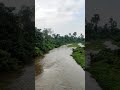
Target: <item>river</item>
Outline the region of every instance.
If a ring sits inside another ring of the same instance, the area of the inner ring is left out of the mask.
[[[35,85],[35,80],[34,82],[35,78],[34,65],[29,65],[24,68],[22,74],[21,72],[21,76],[20,76],[14,80],[12,80],[12,82],[4,89],[1,90],[34,90],[35,88],[34,89]]]
[[[73,56],[69,56],[72,54],[72,48],[68,48],[67,46],[62,46],[58,48],[52,50],[47,54],[45,56],[41,62],[43,66],[43,70],[42,74],[41,74],[36,77],[35,83],[35,87],[36,89],[34,90],[85,90],[85,74],[84,70],[80,67],[72,57]]]
[[[76,62],[70,55],[72,54],[72,48],[68,48],[67,46],[62,46],[60,47],[52,50],[47,54],[46,54],[44,58],[38,62],[41,64],[42,62],[43,69],[42,73],[36,76],[35,79],[35,90],[85,90],[85,86],[87,87],[86,90],[89,90],[90,87],[93,90],[101,90],[101,89],[97,83],[91,76],[89,73],[84,71]],[[18,78],[11,83],[7,88],[14,88],[11,90],[34,90],[34,75],[35,77],[34,71],[34,67],[35,66],[31,65],[26,67],[25,66],[23,74]]]

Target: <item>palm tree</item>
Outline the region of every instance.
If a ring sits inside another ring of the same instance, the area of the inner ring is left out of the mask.
[[[94,31],[95,29],[97,33],[98,25],[99,20],[100,22],[100,18],[99,14],[94,14],[94,15],[91,20],[91,22],[94,26]]]
[[[113,18],[111,18],[109,19],[110,29],[111,31],[117,27],[117,23],[114,19],[113,21]]]
[[[77,34],[77,32],[74,32],[73,35],[75,38]]]
[[[71,36],[71,33],[69,33],[69,36]]]

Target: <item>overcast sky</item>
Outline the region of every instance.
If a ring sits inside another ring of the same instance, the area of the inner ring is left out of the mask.
[[[55,32],[53,33],[57,33],[63,35],[71,33],[76,32],[79,34],[81,33],[84,34],[85,32],[85,0],[35,0],[35,25],[36,27],[41,29],[46,28],[50,28]]]
[[[120,0],[86,0],[86,18],[89,19],[94,15],[92,14],[97,14],[95,13],[100,14],[101,25],[102,24],[103,24],[107,22],[108,22],[109,18],[111,18],[111,17],[118,22],[119,27],[120,25],[120,12],[119,14],[120,8]]]

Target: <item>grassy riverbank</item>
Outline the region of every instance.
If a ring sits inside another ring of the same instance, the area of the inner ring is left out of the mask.
[[[75,47],[77,48],[73,49],[73,52],[71,56],[72,56],[79,65],[83,68],[85,68],[85,52],[84,48],[79,46],[78,43],[73,43],[67,46],[70,47]]]
[[[75,49],[74,48],[72,55],[76,62],[83,68],[85,68],[85,52],[84,48],[78,47]]]
[[[101,40],[97,40],[99,41],[94,41],[86,42],[85,47],[86,45],[86,49],[95,50],[99,50],[106,47],[105,46],[103,43],[105,42]]]
[[[69,44],[68,47],[79,47],[78,43],[71,43],[73,44]]]
[[[99,84],[103,90],[120,90],[120,86],[119,88],[120,82],[120,66],[119,68],[120,64],[120,56],[119,58],[120,52],[119,54],[120,50],[114,50],[106,49],[102,41],[101,43],[99,42],[100,44],[96,45],[98,44],[93,44],[92,42],[91,46],[90,46],[86,49],[99,50],[101,51],[97,54],[96,55],[92,54],[91,59],[91,64],[89,68],[87,68],[87,71],[89,71]],[[97,43],[98,43],[98,42],[94,42]],[[88,45],[90,45],[89,43]],[[98,47],[95,47],[96,46]]]
[[[94,57],[92,59],[91,66],[88,70],[92,75],[98,82],[103,89],[104,90],[120,90],[120,86],[119,88],[120,82],[120,66],[119,68],[120,64],[120,59],[119,54],[120,56],[120,50],[112,51],[108,49],[104,49],[106,50],[103,50],[98,54]]]

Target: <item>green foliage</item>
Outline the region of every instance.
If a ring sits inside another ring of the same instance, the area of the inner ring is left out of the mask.
[[[97,41],[91,41],[85,44],[86,48],[86,49],[90,50],[88,49],[93,50],[100,50],[106,47],[103,43],[104,43],[104,40],[97,40],[99,41],[95,40]]]
[[[18,66],[16,62],[17,62],[17,59],[11,57],[11,54],[6,51],[0,50],[0,71],[4,71],[2,70],[6,71],[13,70],[17,70],[18,69],[17,65]]]
[[[86,34],[87,38],[86,36],[86,41],[96,40],[103,39],[101,40],[108,39],[115,39],[119,40],[119,38],[118,39],[114,37],[116,37],[118,35],[119,36],[120,32],[120,30],[117,26],[117,22],[112,18],[109,19],[107,23],[104,24],[106,25],[100,26],[98,25],[100,20],[100,15],[99,14],[95,14],[91,19],[92,20],[88,21],[86,19],[86,23],[85,28]]]
[[[92,18],[92,20],[88,22],[87,20],[85,27],[86,31],[86,40],[88,43],[86,45],[86,49],[93,50],[99,50],[101,51],[97,54],[91,54],[91,64],[89,68],[87,68],[87,69],[98,82],[103,89],[104,90],[119,90],[120,88],[120,70],[120,50],[114,50],[106,49],[104,45],[103,44],[105,41],[110,40],[116,45],[120,46],[120,30],[117,26],[117,22],[112,18],[109,19],[107,23],[104,23],[106,24],[102,26],[100,25],[99,27],[98,22],[100,21],[100,17],[97,13],[97,19],[95,15]]]
[[[38,51],[41,51],[40,53],[42,54],[46,53],[50,50],[54,48],[56,48],[62,45],[64,45],[70,43],[77,43],[84,42],[84,40],[83,35],[78,37],[74,36],[76,35],[76,31],[72,37],[72,35],[68,36],[70,35],[60,36],[60,34],[53,34],[51,35],[52,32],[51,29],[49,29],[45,28],[44,30],[38,29],[36,27],[35,32],[35,40],[36,38],[35,42],[35,46],[37,47],[35,51],[35,53],[38,53]],[[39,50],[38,49],[39,47]]]
[[[79,65],[83,68],[85,68],[85,52],[84,48],[80,47],[76,47],[78,48],[74,49],[72,55],[73,57]]]
[[[39,51],[41,50],[37,47],[35,47],[35,56],[38,56],[43,55],[42,51]]]
[[[92,57],[92,61],[91,66],[88,70],[99,83],[103,89],[104,90],[119,90],[120,88],[118,85],[120,84],[120,71],[119,73],[120,65],[120,59],[119,54],[120,56],[120,50],[115,50],[113,51],[109,49],[104,49],[101,51],[96,55]]]
[[[73,44],[69,44],[68,47],[79,47],[78,43],[71,43]]]
[[[8,71],[12,70],[12,71],[17,69],[18,68],[22,65],[29,64],[27,63],[32,62],[32,58],[34,54],[34,37],[35,39],[34,30],[35,32],[33,21],[31,20],[32,18],[32,13],[33,15],[31,8],[27,7],[22,7],[21,10],[15,13],[14,12],[15,8],[13,7],[6,7],[4,4],[0,3],[0,21],[0,55],[1,53],[0,62],[0,71]]]
[[[21,66],[23,66],[32,62],[33,62],[33,58],[40,55],[40,56],[46,53],[50,50],[58,47],[65,44],[84,41],[83,35],[76,37],[77,33],[75,31],[74,34],[69,36],[70,35],[61,36],[58,34],[52,34],[52,33],[51,29],[46,28],[42,30],[40,29],[35,28],[34,23],[36,23],[32,20],[34,17],[34,8],[27,7],[23,6],[20,10],[16,12],[16,8],[12,7],[8,7],[1,3],[0,4],[0,42],[0,56],[1,54],[0,61],[0,71],[6,71],[15,70]]]

